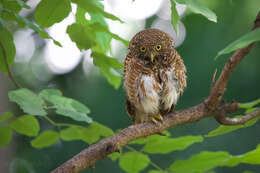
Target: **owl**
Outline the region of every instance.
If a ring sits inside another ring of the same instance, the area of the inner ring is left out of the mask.
[[[157,123],[163,119],[163,115],[173,110],[173,109],[176,104],[179,97],[183,92],[186,85],[186,68],[182,59],[178,53],[174,48],[174,43],[172,38],[166,33],[157,29],[147,29],[139,32],[133,37],[129,44],[129,51],[124,62],[124,87],[126,91],[126,108],[129,115],[133,120],[134,125],[150,121]]]

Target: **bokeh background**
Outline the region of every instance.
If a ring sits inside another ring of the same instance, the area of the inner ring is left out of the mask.
[[[181,109],[200,103],[208,96],[213,73],[216,68],[220,71],[229,55],[222,56],[214,61],[217,52],[233,41],[249,31],[258,12],[260,5],[260,0],[212,1],[200,0],[217,14],[219,22],[215,23],[209,21],[200,15],[192,14],[182,5],[178,6],[178,10],[181,20],[179,27],[179,34],[177,38],[170,22],[170,5],[168,0],[121,0],[103,0],[105,10],[122,18],[126,23],[122,24],[115,22],[107,21],[111,31],[128,40],[137,32],[145,28],[159,28],[171,34],[175,39],[175,44],[187,67],[188,85],[176,108]],[[66,34],[66,27],[74,21],[75,11],[68,18],[48,29],[50,35],[62,43],[63,48],[58,47],[50,41],[41,39],[30,29],[18,30],[14,29],[17,54],[12,70],[16,79],[21,85],[31,88],[37,92],[44,88],[60,88],[66,96],[74,98],[88,106],[91,110],[90,116],[95,120],[115,130],[125,128],[132,123],[125,110],[125,94],[121,86],[117,91],[99,73],[97,68],[93,66],[89,51],[80,52],[75,45]],[[0,148],[0,173],[44,173],[49,172],[89,145],[81,141],[66,142],[61,141],[51,147],[39,150],[31,147],[30,142],[31,138],[17,134],[7,148]],[[209,138],[205,138],[204,142],[195,144],[183,151],[179,151],[164,155],[151,155],[151,159],[163,168],[167,168],[174,160],[186,159],[195,153],[206,150],[213,151],[227,151],[234,155],[238,155],[254,149],[260,141],[260,125],[258,121],[254,126],[229,133],[225,135]],[[247,102],[260,98],[260,44],[258,43],[233,73],[224,98],[229,101],[234,99],[240,102]],[[186,135],[204,135],[219,125],[213,118],[206,118],[201,121],[168,129],[174,137]],[[0,113],[11,110],[18,116],[22,113],[16,105],[8,103],[7,92],[15,87],[4,74],[0,73]],[[82,172],[102,173],[107,172],[123,172],[116,163],[107,158],[98,162],[93,170],[88,169]],[[248,170],[255,172],[260,172],[260,166],[241,164],[235,168],[221,167],[214,171],[221,173],[236,173]],[[110,43],[112,48],[108,55],[118,58],[122,62],[127,52],[126,48],[119,42],[114,40]],[[75,123],[70,119],[66,119],[52,115],[55,121]],[[41,129],[53,128],[46,120],[41,120]],[[33,18],[33,11],[22,11],[21,15]],[[35,7],[39,1],[29,0],[28,5]]]

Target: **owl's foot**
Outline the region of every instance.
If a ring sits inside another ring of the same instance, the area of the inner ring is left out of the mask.
[[[159,121],[162,121],[163,119],[163,117],[159,114],[154,116],[153,115],[152,119],[151,119],[154,124],[157,124],[159,119]]]

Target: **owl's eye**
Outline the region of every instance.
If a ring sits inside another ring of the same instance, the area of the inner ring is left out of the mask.
[[[158,45],[156,45],[155,48],[157,51],[160,51],[162,47],[160,44]]]
[[[144,47],[140,47],[140,51],[143,52],[147,51],[146,50],[146,48]]]

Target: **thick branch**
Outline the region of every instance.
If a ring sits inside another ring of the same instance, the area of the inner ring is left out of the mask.
[[[69,160],[59,167],[52,171],[52,173],[76,173],[85,168],[92,166],[99,160],[114,152],[119,151],[120,147],[138,138],[151,135],[169,128],[175,126],[200,120],[210,115],[214,115],[217,120],[222,124],[231,125],[242,124],[255,117],[259,115],[260,111],[260,107],[254,112],[244,116],[240,118],[230,118],[226,117],[227,114],[236,112],[238,109],[238,103],[234,102],[228,104],[224,102],[221,102],[226,86],[231,74],[234,69],[239,63],[249,52],[254,45],[253,43],[242,49],[238,49],[228,61],[225,66],[221,73],[221,74],[216,83],[212,82],[213,86],[210,93],[209,97],[202,103],[184,110],[176,111],[169,114],[165,116],[164,120],[160,123],[156,124],[151,123],[147,123],[135,125],[130,126],[122,130],[118,133],[89,147],[78,154]],[[255,22],[254,29],[260,26],[260,11]]]

